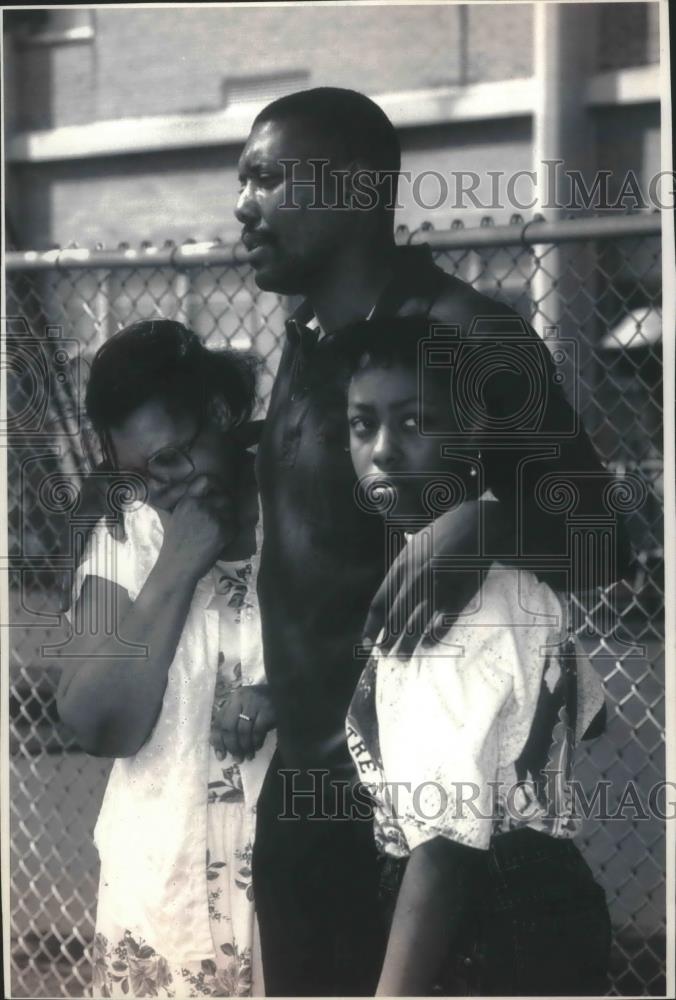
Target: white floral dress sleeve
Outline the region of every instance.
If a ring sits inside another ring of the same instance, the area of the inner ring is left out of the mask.
[[[133,593],[135,577],[134,566],[134,558],[128,537],[116,534],[113,528],[109,527],[105,519],[101,518],[94,526],[88,537],[82,558],[74,572],[71,591],[70,616],[79,597],[85,581],[89,576],[94,576],[116,584],[129,593]]]

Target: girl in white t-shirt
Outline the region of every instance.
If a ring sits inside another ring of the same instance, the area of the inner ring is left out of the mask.
[[[392,889],[392,924],[377,995],[422,995],[437,988],[447,995],[466,990],[484,995],[603,994],[609,945],[609,919],[604,895],[571,839],[580,830],[569,789],[575,745],[604,706],[600,682],[567,633],[564,607],[554,591],[531,572],[496,561],[487,567],[477,596],[450,627],[428,636],[409,660],[398,655],[398,643],[386,654],[376,643],[355,692],[346,723],[348,742],[359,778],[372,795],[375,819],[374,830]],[[365,322],[337,337],[336,348],[347,362],[350,450],[358,482],[356,501],[385,516],[390,552],[426,527],[433,539],[433,519],[446,508],[480,500],[489,518],[493,499],[480,485],[479,456],[460,435],[451,409],[449,371],[419,373],[419,341],[428,335],[426,320],[392,320]]]
[[[252,365],[234,351],[207,351],[197,336],[178,323],[161,320],[136,323],[105,342],[93,362],[84,405],[102,448],[106,472],[95,476],[113,499],[126,491],[125,502],[96,521],[74,576],[71,613],[73,629],[58,695],[59,713],[86,752],[115,759],[94,834],[101,863],[95,939],[92,950],[93,992],[95,996],[245,996],[260,991],[251,872],[256,800],[274,747],[274,718],[265,683],[256,588],[258,506],[251,454],[238,442],[236,432],[250,416],[255,397]]]

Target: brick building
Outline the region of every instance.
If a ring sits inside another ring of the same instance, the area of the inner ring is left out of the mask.
[[[405,171],[435,171],[450,179],[447,197],[432,174],[419,183],[416,205],[410,185],[403,188],[400,221],[414,228],[427,218],[442,228],[459,215],[471,226],[484,214],[502,221],[541,196],[524,174],[511,202],[502,188],[496,201],[484,175],[496,168],[508,175],[532,169],[539,160],[560,157],[569,166],[589,172],[599,167],[611,169],[616,190],[630,168],[644,184],[659,169],[658,14],[657,3],[467,4],[453,5],[248,7],[80,8],[5,12],[6,121],[9,237],[18,248],[43,249],[76,241],[81,245],[230,237],[238,231],[231,212],[237,187],[235,163],[253,116],[260,107],[282,92],[323,84],[355,87],[378,99],[401,131]],[[475,202],[459,191],[461,171],[475,171],[484,177]]]

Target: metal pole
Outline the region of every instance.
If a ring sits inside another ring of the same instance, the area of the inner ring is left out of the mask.
[[[590,169],[591,129],[585,106],[585,86],[594,66],[595,53],[596,5],[539,3],[534,5],[534,56],[536,100],[533,121],[533,168],[537,176],[538,211],[557,223],[569,209],[568,171],[574,169],[587,176]],[[559,338],[576,339],[579,356],[578,364],[580,371],[588,372],[588,381],[581,379],[576,383],[583,398],[574,401],[584,409],[584,401],[592,392],[594,380],[592,346],[582,330],[585,319],[579,300],[576,304],[572,273],[594,275],[593,250],[588,241],[576,248],[564,248],[558,240],[550,245],[538,244],[535,249],[532,288],[534,302],[538,312],[534,324],[541,334],[556,332]]]
[[[612,239],[627,236],[643,236],[660,235],[661,219],[658,213],[641,212],[629,215],[619,214],[615,216],[535,221],[524,224],[497,226],[484,226],[470,229],[426,230],[400,236],[398,242],[405,244],[427,243],[436,251],[524,245],[530,246],[579,241]],[[99,250],[66,249],[43,252],[33,251],[8,251],[5,256],[6,270],[11,273],[62,270],[78,270],[184,266],[230,266],[243,264],[243,252],[239,246],[214,242],[167,248],[152,247],[139,250],[117,249]]]

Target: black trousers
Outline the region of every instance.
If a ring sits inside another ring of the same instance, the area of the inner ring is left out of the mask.
[[[299,798],[290,801],[290,783],[279,774],[280,761],[277,756],[271,763],[257,806],[257,826],[253,857],[253,887],[260,932],[266,994],[276,996],[373,996],[383,962],[387,929],[386,916],[378,900],[381,863],[374,844],[372,821],[349,817],[351,800],[341,804],[339,817],[332,789],[314,800]],[[329,818],[309,818],[314,811],[321,813],[323,807]],[[302,775],[295,779],[296,787],[309,777]],[[281,818],[289,815],[295,812],[299,818]]]

